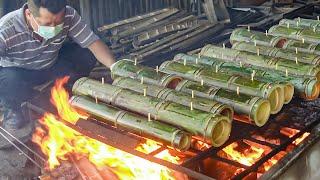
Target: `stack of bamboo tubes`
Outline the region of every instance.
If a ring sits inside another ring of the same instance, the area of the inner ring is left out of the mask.
[[[196,16],[191,13],[184,10],[179,10],[175,8],[167,8],[159,10],[143,15],[137,16],[98,28],[99,33],[102,38],[111,49],[116,56],[120,58],[126,58],[137,59],[140,63],[160,54],[169,54],[174,51],[183,48],[187,48],[204,39],[204,37],[213,35],[223,28],[224,26],[220,24],[211,24],[206,20]]]

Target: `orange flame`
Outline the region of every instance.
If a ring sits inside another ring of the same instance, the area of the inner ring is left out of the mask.
[[[52,114],[46,113],[43,118],[39,121],[42,126],[37,128],[32,138],[33,142],[40,146],[41,150],[48,158],[48,167],[50,171],[59,166],[61,161],[68,160],[68,157],[74,157],[78,158],[85,157],[98,168],[108,167],[117,175],[119,179],[162,179],[173,179],[173,172],[167,168],[157,164],[148,161],[107,145],[83,135],[67,126],[61,122]],[[81,116],[76,110],[72,108],[68,102],[69,95],[63,87],[68,80],[68,78],[64,78],[57,81],[54,88],[52,90],[52,102],[57,107],[59,114],[59,118],[75,124]],[[159,147],[155,142],[148,140],[146,144],[141,145],[136,149],[142,152],[147,153]],[[179,158],[172,156],[167,149],[156,155],[156,157],[164,159],[174,163],[178,162]]]
[[[264,149],[258,147],[252,146],[244,151],[245,152],[240,152],[237,150],[235,149],[240,145],[236,142],[235,142],[224,148],[223,151],[224,152],[226,153],[228,157],[237,162],[244,165],[249,166],[253,165],[255,162],[261,158],[264,152]]]

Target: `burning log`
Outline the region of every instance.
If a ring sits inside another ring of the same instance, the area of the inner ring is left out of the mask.
[[[71,105],[78,109],[82,110],[88,113],[92,116],[106,123],[112,123],[116,127],[120,128],[147,138],[156,139],[156,140],[165,144],[171,146],[176,149],[184,151],[189,149],[190,145],[191,139],[189,135],[183,131],[176,128],[160,122],[154,121],[149,121],[147,118],[134,114],[118,109],[108,105],[98,104],[91,100],[87,98],[79,96],[73,96],[70,101]]]
[[[287,50],[278,48],[274,48],[263,46],[254,46],[253,44],[249,44],[244,42],[237,42],[239,43],[234,43],[232,48],[237,50],[255,53],[259,52],[262,55],[281,58],[290,60],[295,61],[296,64],[303,63],[316,65],[320,65],[320,56],[315,54],[305,53],[301,52],[297,53],[291,50]]]
[[[145,83],[150,84],[158,85],[169,88],[174,87],[181,81],[181,78],[175,75],[166,74],[157,70],[139,65],[134,62],[130,60],[120,60],[112,65],[111,70],[112,78],[115,79],[118,77],[127,77],[139,80],[141,80],[141,84]]]
[[[218,102],[213,100],[205,99],[207,98],[196,97],[187,93],[175,91],[175,90],[162,87],[154,85],[141,84],[140,85],[138,81],[128,78],[122,77],[121,78],[117,78],[113,83],[113,85],[128,89],[139,93],[158,98],[169,101],[174,102],[181,104],[185,106],[189,106],[192,101],[194,109],[198,109],[206,112],[210,112],[214,114],[220,114],[228,117],[233,120],[233,111],[232,107],[229,106]]]
[[[275,58],[267,56],[262,55],[258,55],[251,53],[230,49],[219,47],[212,45],[208,45],[201,49],[203,50],[199,53],[203,56],[212,57],[234,62],[243,63],[255,66],[263,70],[268,69],[281,72],[287,76],[292,75],[307,76],[311,76],[315,77],[320,78],[320,68],[314,65],[307,64],[303,63],[297,63],[293,61],[285,59],[279,58]]]
[[[258,96],[269,100],[271,107],[271,113],[276,113],[280,111],[283,105],[283,95],[281,91],[281,86],[277,84],[271,83],[267,83],[235,75],[229,75],[229,74],[212,71],[211,69],[199,67],[188,64],[183,64],[173,61],[168,61],[163,63],[160,67],[161,71],[171,74],[176,74],[187,79],[205,82],[207,84],[235,91],[239,94],[240,93],[246,94],[254,96]]]
[[[113,105],[148,116],[148,120],[152,121],[151,116],[156,119],[175,126],[180,127],[191,133],[198,139],[212,144],[214,146],[218,147],[225,143],[229,137],[231,129],[231,122],[228,117],[217,115],[194,109],[175,103],[148,96],[144,96],[136,92],[106,84],[103,84],[97,81],[86,78],[81,78],[73,85],[73,93],[80,95],[89,96],[103,102],[110,103]]]
[[[320,33],[317,31],[312,30],[314,29],[306,29],[295,27],[290,27],[278,25],[276,26],[274,26],[269,29],[269,33],[276,36],[280,36],[292,39],[299,40],[304,43],[305,42],[316,43],[320,43]]]
[[[250,96],[244,94],[238,95],[233,91],[226,90],[212,86],[204,85],[200,85],[202,84],[195,82],[186,80],[182,82],[177,86],[176,90],[183,92],[190,93],[194,92],[195,96],[212,99],[229,105],[233,107],[235,111],[239,116],[235,116],[235,120],[236,119],[243,121],[243,118],[240,119],[240,116],[243,115],[247,116],[247,122],[252,123],[258,126],[262,126],[266,123],[269,118],[270,114],[270,104],[267,100],[257,97]]]
[[[174,57],[175,61],[186,61],[187,63],[191,63],[196,64],[197,62],[199,66],[209,66],[218,72],[222,72],[240,75],[250,77],[254,74],[254,78],[260,80],[269,82],[280,83],[285,83],[285,103],[288,103],[292,98],[294,91],[301,97],[309,100],[313,100],[319,97],[319,83],[316,78],[306,77],[300,77],[288,76],[282,75],[272,71],[265,71],[255,68],[254,66],[250,67],[241,67],[237,64],[232,62],[225,62],[221,60],[215,58],[203,57],[199,58],[196,56],[192,56],[183,54],[179,54]],[[293,89],[292,85],[294,86],[295,90]]]

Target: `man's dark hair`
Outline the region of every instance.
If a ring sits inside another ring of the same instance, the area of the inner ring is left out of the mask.
[[[51,13],[56,14],[60,12],[65,8],[67,4],[67,0],[28,0],[28,7],[34,16],[39,16],[39,11],[40,7],[48,9]]]

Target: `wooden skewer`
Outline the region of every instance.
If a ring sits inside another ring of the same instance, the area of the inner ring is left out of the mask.
[[[278,64],[276,64],[276,70],[278,70]]]
[[[198,64],[198,58],[196,58],[196,64]]]
[[[305,39],[303,37],[302,39],[302,43],[305,43]]]
[[[248,28],[248,32],[250,32],[250,26],[246,27]]]
[[[257,46],[257,43],[255,39],[254,42],[254,46]]]
[[[226,45],[225,47],[225,43],[223,43],[223,49],[225,49]]]
[[[237,87],[237,95],[240,95],[240,87]]]
[[[156,72],[159,73],[159,66],[156,66]]]
[[[102,84],[105,84],[105,80],[103,76],[102,79]]]
[[[137,58],[135,58],[134,60],[134,64],[136,67],[137,63]]]
[[[242,67],[242,62],[240,60],[240,67]]]
[[[257,48],[257,55],[260,56],[260,50],[261,49]]]
[[[288,76],[288,70],[286,68],[286,76]]]
[[[186,59],[184,59],[184,66],[186,66]]]
[[[290,24],[288,22],[287,24],[287,28],[290,28]]]
[[[254,81],[255,71],[254,69],[251,75],[251,80]]]
[[[191,93],[192,95],[192,100],[194,97],[194,93],[193,89]]]
[[[98,99],[96,95],[95,98],[95,103],[98,104]]]
[[[268,30],[266,30],[265,33],[266,36],[268,36]]]
[[[218,73],[218,65],[216,65],[215,68],[215,72]]]
[[[190,102],[190,110],[193,111],[193,102]]]
[[[147,93],[147,89],[145,87],[144,89],[144,97],[146,97]]]
[[[295,48],[296,54],[298,54],[298,48]]]
[[[151,122],[152,120],[151,119],[151,115],[152,114],[148,113],[148,121]]]
[[[205,85],[204,84],[204,80],[202,78],[201,80],[201,86]]]
[[[141,84],[144,84],[144,77],[141,77]]]
[[[316,32],[316,27],[313,27],[313,32]]]
[[[295,57],[296,64],[298,64],[298,57]]]
[[[299,16],[298,18],[298,22],[301,22],[301,18]]]

